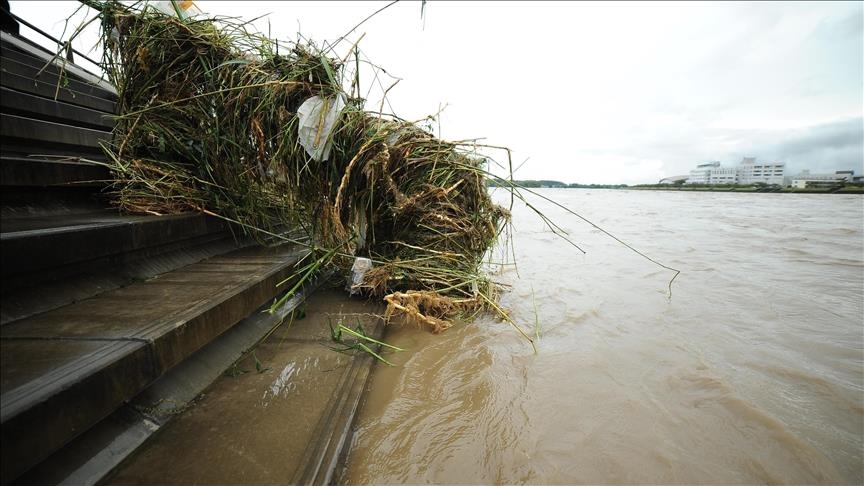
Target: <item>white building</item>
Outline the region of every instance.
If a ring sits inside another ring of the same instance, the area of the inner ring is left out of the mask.
[[[686,182],[688,184],[708,184],[710,179],[710,172],[712,168],[720,167],[720,161],[716,161],[711,163],[699,164],[696,169],[690,171],[690,174]]]
[[[729,184],[735,184],[737,180],[737,172],[735,168],[730,168],[722,167],[720,161],[708,162],[710,163],[699,164],[696,169],[692,170],[686,181],[687,184],[708,184],[712,185]]]
[[[699,164],[696,169],[692,170],[686,181],[687,184],[735,184],[736,173],[734,168],[728,168],[722,167],[719,161],[709,162],[710,163]]]
[[[722,167],[719,161],[710,162],[698,165],[696,169],[692,170],[687,180],[687,184],[708,184],[712,185],[731,184],[751,185],[758,183],[782,185],[784,183],[785,163],[781,162],[767,163],[757,163],[755,157],[745,157],[737,167],[731,168]]]
[[[749,185],[758,183],[782,185],[784,181],[785,163],[781,162],[767,163],[757,163],[755,157],[744,157],[739,165],[737,169],[737,183],[743,185]]]
[[[737,170],[734,168],[728,168],[721,167],[712,170],[710,176],[710,184],[719,185],[728,185],[737,183]]]
[[[853,181],[854,177],[854,171],[837,171],[833,173],[810,174],[809,170],[804,170],[800,173],[791,177],[791,181],[790,185],[795,188],[830,187],[844,183]]]

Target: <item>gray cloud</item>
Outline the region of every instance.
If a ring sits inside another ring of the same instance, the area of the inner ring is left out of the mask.
[[[809,153],[815,149],[845,147],[851,146],[860,150],[862,141],[862,125],[864,119],[858,117],[845,120],[799,129],[792,132],[788,138],[780,143],[778,147],[781,156],[788,156],[801,153]]]
[[[864,117],[853,117],[827,123],[787,130],[767,130],[727,129],[695,130],[680,137],[666,135],[650,141],[638,141],[626,149],[618,151],[618,155],[636,160],[641,159],[663,160],[663,176],[682,175],[689,173],[697,164],[717,159],[727,166],[734,166],[744,157],[755,157],[761,161],[775,161],[786,162],[788,175],[795,174],[805,169],[815,172],[833,172],[837,170],[854,170],[856,174],[864,174]]]
[[[858,174],[864,173],[864,117],[855,117],[833,122],[792,130],[774,131],[756,134],[752,139],[754,153],[762,153],[764,157],[786,162],[789,172],[795,172],[805,169],[821,172],[832,172],[836,170],[854,170]]]

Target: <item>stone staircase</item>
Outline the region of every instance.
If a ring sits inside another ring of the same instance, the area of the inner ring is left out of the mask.
[[[74,472],[102,457],[92,470],[106,472],[136,445],[136,438],[118,453],[115,437],[154,425],[127,406],[194,356],[243,322],[255,328],[242,338],[242,346],[251,346],[302,300],[294,298],[281,315],[268,320],[255,316],[287,287],[276,285],[291,276],[294,265],[307,253],[293,244],[266,248],[239,237],[224,221],[198,214],[163,216],[131,216],[121,214],[109,205],[103,192],[109,180],[99,143],[109,139],[117,100],[114,89],[73,65],[62,68],[51,53],[20,36],[3,32],[0,46],[2,89],[0,184],[2,191],[0,242],[2,285],[2,311],[0,315],[0,417],[2,421],[2,484],[31,482],[28,478],[52,477],[54,483],[70,478],[57,473],[63,467]],[[95,453],[83,453],[83,447],[68,445],[92,443]],[[223,367],[238,355],[236,349],[225,356]],[[98,480],[98,473],[92,473],[88,482]]]

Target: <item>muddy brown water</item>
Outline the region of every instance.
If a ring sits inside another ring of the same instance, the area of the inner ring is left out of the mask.
[[[521,206],[514,208],[516,270],[507,268],[496,277],[514,287],[502,300],[520,324],[539,335],[537,355],[507,324],[484,318],[436,336],[406,328],[391,328],[387,340],[410,350],[394,356],[399,367],[377,367],[360,415],[343,481],[348,484],[440,483],[630,484],[862,484],[864,415],[864,200],[861,196],[577,190],[545,190],[541,193],[576,211],[658,261],[682,271],[668,295],[669,274],[580,220],[543,201],[534,201],[586,251],[584,255],[566,244]]]

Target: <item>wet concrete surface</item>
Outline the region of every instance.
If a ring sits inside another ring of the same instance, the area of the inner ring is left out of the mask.
[[[196,268],[214,266],[206,262],[198,263],[50,311],[8,323],[0,327],[0,353],[2,357],[2,390],[0,394],[3,443],[16,445],[2,448],[3,477],[17,477],[99,422],[154,381],[260,307],[278,293],[277,284],[292,274],[294,264],[304,253],[295,247],[284,246],[273,249],[263,248],[239,249],[219,259],[239,264],[248,258],[256,260],[245,265],[247,272],[195,272]],[[178,275],[187,280],[181,283],[169,281]]]
[[[339,289],[323,289],[310,296],[304,310],[272,332],[266,340],[227,370],[189,407],[179,413],[102,483],[107,484],[284,484],[293,482],[318,481],[330,474],[314,472],[331,464],[319,457],[323,451],[333,452],[334,446],[345,442],[359,398],[374,361],[367,355],[337,352],[331,349],[330,325],[343,324],[352,328],[360,324],[372,336],[380,337],[384,327],[379,317],[383,309],[382,305],[348,296]]]

